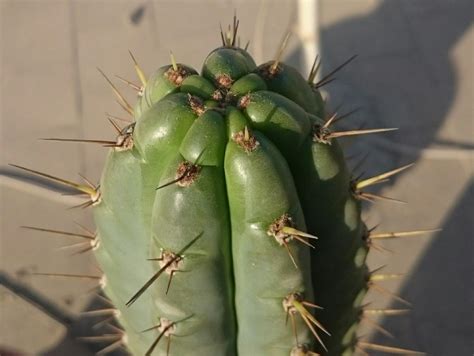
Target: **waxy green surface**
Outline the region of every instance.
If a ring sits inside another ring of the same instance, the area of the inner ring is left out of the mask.
[[[158,337],[160,328],[145,332],[140,331],[160,324],[160,317],[176,323],[154,348],[153,355],[166,355],[170,339],[169,355],[289,356],[296,343],[292,325],[283,306],[283,299],[292,293],[300,293],[306,301],[325,307],[313,313],[332,335],[323,337],[331,356],[353,351],[361,297],[365,291],[367,272],[365,265],[366,244],[363,239],[365,228],[360,219],[360,204],[351,193],[349,173],[341,150],[334,139],[331,144],[315,142],[312,136],[313,125],[321,121],[324,111],[320,94],[314,91],[295,69],[281,62],[274,77],[266,77],[246,51],[235,47],[223,47],[213,51],[204,62],[201,77],[193,68],[177,65],[187,73],[178,84],[169,80],[172,66],[161,67],[149,80],[135,107],[134,147],[130,150],[111,150],[101,181],[102,201],[93,208],[101,243],[95,251],[102,269],[107,277],[105,292],[121,312],[119,320],[128,337],[127,346],[135,354],[144,355]],[[284,214],[290,214],[296,229],[318,236],[313,249],[295,239],[287,242],[296,267],[287,249],[268,233],[269,226]],[[167,269],[128,308],[125,304],[164,264],[157,259],[166,252],[180,253],[181,258],[173,275]],[[297,312],[294,316],[299,344],[308,344],[312,349],[323,350]],[[186,185],[176,172],[183,162],[196,165],[199,172]],[[245,134],[256,139],[258,145],[246,150],[235,137]]]

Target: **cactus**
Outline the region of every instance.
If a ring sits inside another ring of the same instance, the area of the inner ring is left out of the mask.
[[[369,287],[382,288],[374,282],[387,276],[368,271],[365,258],[374,240],[423,233],[419,231],[400,233],[376,233],[366,227],[361,218],[361,201],[385,198],[365,191],[366,187],[383,181],[410,166],[405,166],[362,181],[352,177],[338,141],[340,137],[389,131],[393,129],[334,131],[334,124],[341,116],[327,114],[319,89],[329,78],[314,83],[318,67],[315,63],[307,80],[297,70],[281,61],[282,48],[275,59],[258,66],[246,50],[236,45],[238,23],[228,33],[221,32],[222,46],[212,51],[204,61],[201,73],[172,59],[171,64],[160,68],[147,79],[132,54],[141,85],[130,84],[139,91],[137,103],[132,107],[102,71],[122,106],[135,119],[122,129],[113,118],[108,118],[118,133],[115,141],[68,139],[48,139],[98,143],[110,148],[99,186],[75,183],[23,167],[17,167],[67,185],[90,198],[82,207],[92,206],[98,233],[87,236],[104,276],[101,280],[103,291],[115,307],[114,314],[120,327],[108,340],[113,341],[99,353],[103,354],[123,345],[134,355],[229,355],[250,356],[351,355],[358,350],[377,350],[393,353],[417,354],[412,351],[360,341],[356,333],[359,322],[370,313],[396,315],[404,310],[364,309],[362,300]]]

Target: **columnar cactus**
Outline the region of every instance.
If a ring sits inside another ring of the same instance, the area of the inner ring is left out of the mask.
[[[238,21],[234,26],[230,33],[222,33],[222,46],[212,51],[205,60],[200,74],[191,67],[175,62],[160,68],[148,79],[135,61],[140,81],[137,103],[132,108],[110,82],[122,105],[135,120],[123,128],[110,119],[117,131],[117,141],[93,141],[111,147],[99,186],[76,184],[35,171],[30,171],[66,184],[91,197],[83,206],[91,205],[98,231],[91,245],[103,273],[102,288],[116,308],[115,316],[122,331],[106,352],[123,343],[133,355],[230,355],[249,356],[352,355],[357,348],[402,353],[411,351],[360,342],[355,329],[365,312],[361,302],[375,275],[369,273],[365,261],[372,239],[398,235],[373,234],[361,220],[361,201],[381,198],[362,189],[386,179],[406,167],[360,181],[352,179],[337,137],[387,131],[383,129],[338,132],[333,129],[337,116],[327,114],[318,88],[322,83],[314,83],[317,68],[313,68],[307,80],[295,69],[278,58],[258,66],[246,50],[236,46]]]

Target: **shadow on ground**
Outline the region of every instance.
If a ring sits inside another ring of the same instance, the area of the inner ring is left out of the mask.
[[[454,47],[472,23],[473,3],[467,0],[453,1],[383,1],[371,14],[350,18],[321,30],[322,71],[323,75],[354,54],[358,54],[358,58],[336,75],[337,79],[325,87],[333,109],[342,104],[338,112],[343,113],[360,106],[359,111],[341,126],[346,128],[399,127],[399,132],[387,134],[383,150],[373,149],[376,144],[371,137],[355,140],[348,148],[349,153],[362,155],[371,151],[363,167],[367,176],[389,170],[420,159],[424,149],[433,144],[443,148],[474,149],[473,145],[455,140],[441,140],[436,137],[445,120],[457,94],[457,82],[456,71],[450,57]],[[416,267],[405,279],[404,288],[398,293],[415,306],[410,316],[386,318],[380,324],[395,335],[396,339],[392,340],[378,333],[371,339],[376,343],[399,346],[423,351],[432,356],[471,356],[474,349],[472,338],[474,327],[472,279],[474,268],[472,250],[474,205],[473,184],[466,186],[460,200],[446,214],[443,230],[430,238],[430,244]],[[294,64],[300,64],[300,52],[296,51],[289,59]],[[396,185],[403,173],[384,185]],[[371,355],[387,354],[370,351]],[[382,187],[371,191],[377,193]]]
[[[453,209],[446,217],[442,232],[437,234],[407,280],[400,294],[415,306],[408,317],[388,318],[384,320],[382,326],[393,333],[396,337],[401,336],[403,344],[418,350],[422,350],[432,356],[471,356],[474,349],[472,338],[474,327],[473,303],[474,297],[472,285],[474,266],[472,253],[473,249],[472,239],[474,235],[473,209],[474,195],[474,180],[462,193],[461,198]],[[387,338],[377,334],[375,342],[387,343]]]

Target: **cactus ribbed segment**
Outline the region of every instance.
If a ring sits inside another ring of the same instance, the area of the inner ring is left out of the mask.
[[[184,168],[194,171],[179,183],[166,186],[158,190],[155,198],[152,227],[153,233],[152,248],[156,257],[163,258],[156,267],[157,271],[168,258],[176,254],[187,244],[198,236],[197,240],[182,253],[176,263],[169,267],[164,278],[160,278],[152,288],[155,302],[160,316],[175,322],[187,318],[187,320],[177,324],[174,333],[173,352],[179,355],[189,354],[198,355],[235,355],[235,327],[231,271],[230,230],[228,207],[223,168],[207,165],[195,166],[178,153],[168,167],[159,184],[166,184],[182,174],[178,172]],[[222,155],[225,146],[221,146]]]
[[[309,254],[308,247],[291,241],[291,235],[283,233],[283,227],[272,228],[276,221],[287,214],[298,228],[305,229],[303,214],[289,169],[284,159],[273,144],[262,135],[256,134],[249,146],[239,140],[229,142],[226,150],[225,167],[232,225],[232,246],[236,292],[235,301],[239,328],[238,347],[238,355],[289,355],[289,346],[295,342],[289,325],[285,325],[285,315],[284,300],[295,292],[312,299],[312,290],[309,269]],[[297,317],[298,341],[305,343],[311,343],[310,335],[301,319]]]
[[[321,320],[332,332],[331,337],[327,338],[328,355],[340,355],[346,352],[353,352],[356,342],[355,327],[358,323],[361,310],[362,298],[367,288],[367,268],[365,263],[368,247],[365,241],[366,230],[361,218],[361,205],[352,192],[351,179],[341,148],[334,138],[329,142],[321,142],[315,134],[324,124],[320,119],[313,117],[313,137],[306,142],[306,148],[296,165],[298,170],[297,179],[309,231],[319,237],[317,248],[311,251],[313,279],[318,302],[325,307],[325,312],[321,314]],[[323,205],[318,203],[322,201],[327,202]]]
[[[134,154],[131,150],[120,152],[116,151],[110,153],[104,170],[101,187],[102,197],[101,203],[94,207],[94,215],[97,225],[98,233],[97,237],[99,242],[94,254],[106,276],[106,292],[120,312],[123,325],[127,332],[131,351],[142,355],[153,340],[153,334],[141,334],[140,332],[148,327],[152,321],[150,310],[156,310],[150,296],[146,295],[141,303],[128,308],[124,305],[128,299],[142,284],[142,280],[152,273],[152,267],[147,259],[149,252],[150,220],[151,216],[150,211],[153,200],[149,198],[154,189],[148,181],[148,187],[143,183],[146,178],[153,180],[154,172],[148,170]]]

